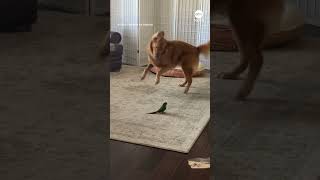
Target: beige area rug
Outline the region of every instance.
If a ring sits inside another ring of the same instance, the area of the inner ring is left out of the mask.
[[[210,119],[210,80],[209,76],[193,78],[193,83],[187,95],[183,93],[184,88],[177,86],[185,79],[179,78],[174,78],[162,77],[159,85],[154,85],[155,74],[149,73],[144,81],[140,81],[140,75],[144,69],[140,67],[130,66],[123,66],[121,72],[111,73],[110,92],[110,139],[117,140],[169,150],[185,153],[188,153]],[[168,102],[167,109],[165,114],[146,114],[157,110],[164,102]]]

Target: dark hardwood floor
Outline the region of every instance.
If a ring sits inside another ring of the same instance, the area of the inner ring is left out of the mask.
[[[196,170],[189,167],[187,160],[196,157],[210,157],[210,147],[208,139],[208,128],[206,128],[196,142],[190,152],[186,154],[138,145],[116,141],[111,140],[110,145],[110,168],[111,180],[132,180],[130,179],[139,180],[209,180],[210,170],[206,169]]]

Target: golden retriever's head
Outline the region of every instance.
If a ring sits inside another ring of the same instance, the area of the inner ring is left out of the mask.
[[[164,32],[162,31],[155,33],[152,37],[151,41],[150,41],[148,49],[152,56],[158,59],[165,52],[166,48],[167,42],[164,37]]]

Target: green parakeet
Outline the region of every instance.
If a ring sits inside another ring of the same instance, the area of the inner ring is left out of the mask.
[[[151,114],[164,113],[165,112],[167,104],[167,102],[164,102],[162,106],[161,105],[160,109],[154,112],[153,112],[147,114]]]

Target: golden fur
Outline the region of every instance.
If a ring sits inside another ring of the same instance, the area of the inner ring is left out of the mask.
[[[235,79],[248,68],[248,75],[237,94],[236,99],[243,100],[249,95],[253,88],[256,79],[261,69],[263,64],[262,45],[265,38],[275,31],[279,30],[281,18],[284,6],[284,0],[213,0],[211,12],[224,15],[229,18],[240,53],[240,64],[232,69],[230,72],[220,73],[217,78],[230,79]]]
[[[194,71],[198,68],[199,60],[199,54],[208,54],[210,47],[209,43],[201,45],[197,47],[194,46],[185,42],[179,41],[169,41],[164,38],[164,32],[162,31],[154,34],[151,39],[149,43],[147,48],[148,58],[149,63],[142,73],[141,80],[145,78],[148,71],[154,66],[158,67],[159,71],[157,72],[156,77],[155,84],[158,84],[160,81],[160,76],[167,71],[174,68],[179,65],[180,65],[183,71],[185,76],[185,80],[180,86],[185,88],[184,93],[188,93],[190,87],[192,83],[192,76]]]

